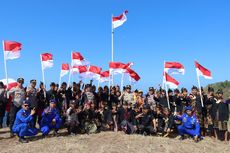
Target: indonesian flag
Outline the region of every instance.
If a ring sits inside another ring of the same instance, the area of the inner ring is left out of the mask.
[[[102,68],[95,66],[90,65],[88,72],[89,78],[93,78],[97,80],[99,80],[101,75],[101,72]]]
[[[41,59],[42,67],[43,71],[44,69],[53,67],[53,55],[49,53],[43,53],[45,54],[41,54]]]
[[[130,77],[130,81],[135,83],[136,82],[140,80],[140,76],[133,70],[131,68],[127,68],[126,71],[126,72]]]
[[[184,67],[181,63],[175,62],[166,62],[165,64],[164,71],[170,74],[180,74],[184,75],[185,71]]]
[[[81,52],[72,52],[72,65],[73,65],[80,66],[78,65],[84,66],[82,65],[87,65],[90,63],[84,59],[84,57],[79,53]]]
[[[126,14],[129,12],[127,10],[119,16],[115,17],[112,18],[112,22],[113,28],[114,29],[124,24],[127,20]]]
[[[13,41],[3,41],[3,45],[4,53],[5,60],[9,60],[10,58],[10,60],[19,58],[20,57],[20,53],[22,45],[21,43]]]
[[[63,63],[61,69],[60,76],[62,77],[68,74],[69,72],[69,64],[67,63]]]
[[[164,72],[165,82],[166,86],[167,84],[170,89],[174,89],[178,88],[179,84],[179,82],[170,76],[168,73]]]
[[[101,73],[100,77],[99,82],[103,83],[104,82],[109,82],[110,80],[110,75],[109,70],[107,71],[101,72]]]
[[[202,76],[206,79],[212,79],[211,72],[212,71],[210,71],[201,65],[196,61],[195,60],[195,65],[197,73],[198,76]]]
[[[125,63],[117,62],[110,62],[109,64],[109,68],[111,75],[112,73],[115,74],[121,74],[126,72],[128,68],[130,68],[133,64],[134,63],[123,64]]]
[[[87,72],[88,70],[87,66],[73,66],[72,69],[72,74],[76,74],[77,73],[82,74]]]
[[[17,81],[13,79],[9,78],[8,79],[8,88],[7,89],[9,90],[17,86]],[[1,79],[3,80],[0,80],[1,83],[2,81],[5,86],[6,89],[7,81],[6,79]]]

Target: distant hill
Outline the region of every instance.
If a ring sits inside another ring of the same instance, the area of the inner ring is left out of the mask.
[[[215,91],[215,93],[218,89],[222,89],[223,90],[225,99],[229,97],[230,97],[230,81],[227,80],[223,82],[212,83],[214,84],[209,84],[209,85],[205,87],[205,91],[207,91],[208,87],[209,86],[213,87]]]

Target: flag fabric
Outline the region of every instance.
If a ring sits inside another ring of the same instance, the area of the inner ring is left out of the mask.
[[[77,74],[75,73],[81,74],[86,73],[88,70],[87,66],[72,66],[72,71],[71,69],[72,73],[73,74]]]
[[[86,60],[84,58],[81,54],[80,52],[72,52],[72,66],[76,65],[77,66],[89,65],[89,62]]]
[[[128,13],[127,9],[125,12],[118,16],[112,18],[112,22],[113,28],[114,29],[124,24],[127,20],[126,14]]]
[[[196,61],[195,60],[195,65],[197,73],[198,76],[202,76],[206,79],[212,79],[211,71],[210,71],[201,65]]]
[[[166,86],[167,84],[170,89],[174,89],[178,88],[179,84],[179,82],[170,76],[168,73],[164,72],[165,82]]]
[[[109,82],[110,80],[110,75],[109,70],[107,71],[101,72],[99,82],[103,83],[104,82]]]
[[[109,68],[110,74],[115,74],[113,75],[125,73],[127,71],[127,67],[128,68],[133,64],[130,63],[126,64],[119,62],[110,62],[109,64]]]
[[[94,79],[99,80],[101,75],[101,72],[102,68],[95,66],[90,65],[88,71],[88,77]]]
[[[180,74],[184,75],[185,73],[185,68],[184,67],[181,63],[177,62],[166,62],[164,67],[164,71],[168,73],[169,74]]]
[[[11,78],[8,78],[8,88],[7,89],[9,90],[17,86],[17,81]],[[1,83],[2,81],[5,86],[6,89],[7,81],[6,79],[1,79],[3,80],[0,80]]]
[[[70,69],[69,66],[69,64],[67,63],[63,63],[61,67],[60,77],[61,76],[62,77],[68,74]]]
[[[45,54],[41,54],[41,58],[42,68],[44,71],[45,69],[53,67],[53,55],[49,53],[43,53]]]
[[[127,73],[130,78],[130,81],[134,83],[140,80],[141,79],[139,75],[133,70],[131,68],[127,68],[126,71],[126,75]]]
[[[21,43],[13,41],[3,41],[3,45],[4,53],[5,60],[9,60],[16,59],[20,57],[20,53],[22,45]]]

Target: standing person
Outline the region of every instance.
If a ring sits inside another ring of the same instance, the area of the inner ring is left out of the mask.
[[[155,94],[155,90],[152,86],[151,88],[150,86],[148,94],[146,96],[145,100],[145,104],[151,105],[149,106],[153,108],[150,108],[154,110],[155,106],[156,108]]]
[[[37,134],[38,130],[33,126],[34,122],[33,116],[36,112],[35,109],[30,110],[29,106],[30,102],[28,100],[24,100],[22,105],[22,109],[21,110],[17,112],[16,118],[14,124],[12,128],[13,133],[15,133],[17,134],[19,138],[19,142],[24,143],[28,143],[28,140],[25,139],[25,136],[33,136]]]
[[[48,105],[46,99],[46,92],[45,87],[43,82],[40,82],[40,83],[37,95],[38,103],[37,113],[38,115],[38,121],[39,125],[40,125],[42,113],[44,110]]]
[[[214,121],[214,130],[215,138],[218,139],[217,129],[222,132],[224,132],[224,139],[226,143],[228,140],[228,128],[229,112],[229,108],[228,103],[225,103],[223,97],[223,91],[219,89],[217,92],[217,100],[216,105],[212,106],[215,108],[213,108],[214,114],[213,113]]]
[[[11,134],[10,134],[12,138],[14,135],[12,129],[16,116],[17,112],[21,109],[22,104],[25,99],[26,93],[23,86],[24,82],[24,79],[22,78],[18,78],[17,81],[17,86],[11,89],[8,93],[9,96],[12,96],[12,103],[13,103],[11,107],[9,116],[10,118],[10,122],[9,120]]]
[[[120,98],[120,99],[123,103],[134,104],[135,103],[134,100],[134,95],[131,90],[131,86],[129,85],[127,85],[124,92],[122,94]]]
[[[3,82],[0,82],[0,130],[3,126],[3,119],[5,115],[6,106],[7,102],[7,99],[6,90],[5,90]]]
[[[68,132],[68,134],[75,133],[73,134],[77,134],[77,127],[79,126],[78,113],[76,107],[76,103],[73,99],[72,101],[71,99],[70,106],[67,111],[66,113],[67,117],[66,123]]]
[[[62,119],[61,119],[59,111],[56,107],[56,102],[53,98],[53,100],[50,100],[49,108],[48,106],[44,111],[42,115],[42,118],[40,128],[43,135],[43,136],[47,136],[49,134],[50,130],[54,129],[54,133],[53,134],[54,136],[58,136],[58,131],[60,128],[62,123]]]
[[[27,87],[26,92],[26,98],[27,96],[29,103],[30,101],[30,108],[31,110],[35,108],[36,110],[38,106],[37,92],[36,85],[36,80],[32,79],[34,80],[30,80],[30,85]],[[36,124],[37,118],[37,114],[34,114],[34,127]]]
[[[56,87],[56,85],[53,81],[50,85],[50,89],[48,92],[47,90],[46,97],[48,104],[50,101],[51,100],[55,99],[56,103],[58,101],[58,97]],[[48,105],[49,107],[49,104]]]

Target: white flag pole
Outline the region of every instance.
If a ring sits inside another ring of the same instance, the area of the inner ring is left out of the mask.
[[[122,73],[121,80],[121,88],[123,88],[124,84],[124,73]]]
[[[166,95],[168,106],[169,110],[170,109],[170,105],[168,92],[168,88],[166,83],[165,83],[164,82],[165,87]],[[164,81],[166,82],[166,80],[165,73],[164,76]]]
[[[165,84],[165,80],[164,76],[163,74],[162,84],[161,88],[164,89],[165,85],[163,84]],[[165,60],[164,63],[163,73],[164,75],[165,69]]]
[[[61,64],[61,68],[59,80],[59,88],[61,85],[61,81],[62,77],[61,76],[62,66]]]
[[[114,33],[113,20],[113,14],[112,16],[112,34],[111,38],[112,36],[111,42],[112,40],[111,51],[112,51],[111,56],[112,56],[111,59],[113,63],[114,61]],[[112,87],[114,83],[114,78],[113,71],[111,75],[112,77],[112,81],[111,79],[112,83]]]
[[[5,54],[5,50],[4,41],[2,41],[3,46],[3,50],[4,62],[5,73],[6,81],[6,85],[8,89],[8,79],[7,66]]]
[[[69,74],[68,83],[68,88],[70,85],[70,83],[72,72],[73,63],[72,58],[73,60],[72,55],[73,53],[71,51],[71,66]]]
[[[42,73],[42,77],[44,85],[45,87],[45,78],[43,65],[42,58],[42,54],[40,54],[41,65]]]
[[[198,71],[196,70],[197,77],[199,90],[201,102],[202,107],[204,107],[204,105],[202,97],[201,87],[200,82],[200,78],[198,74]]]

